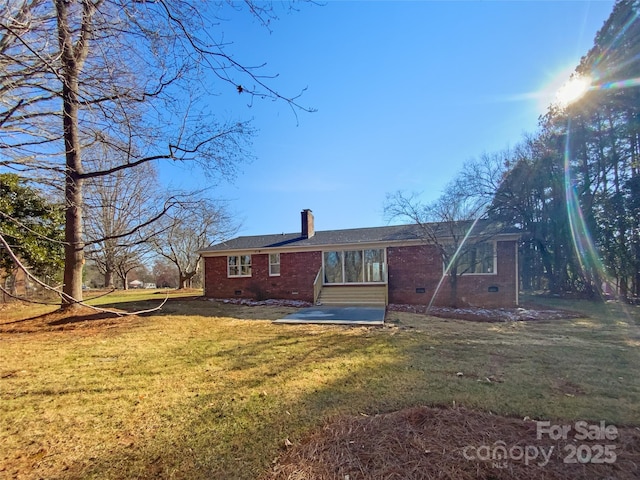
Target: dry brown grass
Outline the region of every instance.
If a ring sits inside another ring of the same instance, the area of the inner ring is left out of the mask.
[[[500,468],[461,458],[459,447],[528,440],[521,418],[581,420],[631,426],[615,443],[620,461],[606,467],[604,475],[622,478],[639,449],[635,426],[640,425],[640,364],[638,312],[586,305],[592,317],[548,321],[487,323],[435,318],[407,312],[389,312],[385,328],[360,328],[317,326],[278,326],[269,322],[294,310],[290,307],[229,305],[200,299],[192,292],[176,292],[160,313],[118,318],[87,311],[66,316],[44,307],[17,306],[0,312],[0,478],[23,479],[234,479],[269,478],[277,465],[280,478],[418,478],[429,478],[427,462],[436,461],[439,471],[483,476],[467,478],[509,478],[527,474],[516,463]],[[163,300],[163,293],[141,291],[115,294],[98,300],[102,306],[127,310],[148,308]],[[336,476],[325,477],[315,457],[324,458]],[[592,471],[590,464],[569,472],[571,479]],[[540,478],[556,478],[553,469],[538,471]],[[435,405],[454,405],[465,408],[435,409]],[[424,412],[415,405],[430,406]]]

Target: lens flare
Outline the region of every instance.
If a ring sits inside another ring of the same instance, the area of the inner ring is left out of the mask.
[[[427,312],[432,307],[440,290],[452,267],[461,255],[462,249],[483,214],[478,214],[465,234],[463,238],[450,260],[446,266],[442,275],[437,285],[429,303],[427,307]]]
[[[556,93],[556,101],[560,107],[565,107],[577,101],[587,93],[591,87],[591,78],[584,76],[574,76],[564,83],[560,89]]]
[[[603,282],[595,287],[604,301],[606,290],[610,289],[614,292],[619,293],[618,289],[619,285],[607,271],[598,253],[581,209],[575,187],[575,181],[572,175],[570,163],[571,157],[570,145],[571,127],[571,119],[567,123],[567,130],[564,157],[564,186],[566,202],[566,206],[573,246],[582,272],[586,280],[593,284],[597,281]],[[629,324],[633,324],[635,321],[627,305],[621,301],[620,306],[620,312],[626,317]]]
[[[600,280],[609,285],[616,285],[612,276],[608,274],[600,258],[584,217],[575,188],[575,182],[572,176],[570,143],[571,137],[571,118],[567,122],[567,128],[564,158],[564,184],[567,212],[574,249],[585,278],[589,281]],[[637,55],[623,62],[618,61],[616,51],[621,44],[625,40],[627,31],[640,17],[640,10],[634,9],[634,13],[622,26],[594,60],[590,73],[592,77],[585,89],[585,84],[567,85],[562,94],[568,99],[578,95],[572,102],[578,99],[588,91],[597,91],[618,90],[640,86],[640,77],[618,80],[605,81],[605,79],[620,77],[620,73],[639,60]],[[624,312],[629,314],[623,305]],[[589,77],[575,77],[579,79]]]
[[[626,80],[615,81],[604,83],[600,85],[597,85],[591,88],[602,90],[606,90],[621,89],[640,86],[640,77],[636,78]]]
[[[575,188],[570,166],[570,145],[571,121],[569,120],[567,126],[567,131],[564,156],[564,183],[566,206],[570,230],[574,248],[582,271],[586,278],[591,281],[597,278],[602,279],[607,279],[607,273],[599,256],[585,220],[584,215],[579,203]]]

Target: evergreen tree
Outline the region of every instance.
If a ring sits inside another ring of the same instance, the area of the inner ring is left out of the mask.
[[[13,253],[37,275],[48,276],[55,276],[60,274],[63,264],[64,212],[61,204],[50,203],[41,192],[29,186],[25,180],[14,174],[0,174],[0,234],[9,245]],[[0,248],[0,267],[6,272],[12,271],[15,267],[14,261],[3,244]]]

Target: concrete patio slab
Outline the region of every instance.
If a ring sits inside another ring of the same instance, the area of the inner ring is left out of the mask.
[[[382,326],[384,324],[385,312],[385,307],[347,306],[343,307],[335,306],[316,306],[302,309],[281,319],[276,320],[272,323],[281,324],[328,324]]]

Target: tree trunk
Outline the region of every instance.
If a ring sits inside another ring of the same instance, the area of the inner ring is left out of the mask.
[[[184,273],[180,271],[179,272],[179,289],[182,289],[191,288],[192,282],[192,278],[195,276],[196,272],[188,272]]]
[[[63,85],[62,93],[63,109],[63,132],[66,156],[65,199],[66,204],[65,225],[65,260],[63,292],[68,296],[63,299],[63,308],[69,308],[77,305],[74,301],[82,301],[82,276],[84,261],[82,195],[82,168],[81,151],[78,124],[78,76],[80,68],[73,46],[72,37],[67,18],[67,4],[65,0],[56,0],[56,5],[58,28],[58,39],[60,43]]]
[[[67,169],[74,171],[67,173],[65,190],[66,209],[65,224],[65,260],[63,293],[78,301],[82,301],[82,277],[84,261],[84,245],[82,239],[82,182],[76,173],[81,167],[79,149],[67,145]],[[62,301],[67,306],[75,305],[72,300],[66,298]],[[65,120],[67,114],[65,110]],[[74,114],[77,115],[77,109]]]
[[[104,284],[105,288],[113,288],[114,286],[114,282],[113,278],[114,274],[113,270],[111,268],[107,267],[105,271],[104,278]]]
[[[633,263],[634,267],[633,282],[633,287],[632,291],[635,297],[640,297],[640,236],[634,233],[634,241],[633,239],[635,257]]]
[[[458,293],[457,291],[459,274],[458,276],[457,272],[457,268],[452,268],[449,274],[450,293],[449,300],[449,306],[452,308],[458,308]]]
[[[619,299],[622,301],[627,302],[629,293],[628,290],[628,280],[626,276],[627,275],[621,275],[619,281]]]

